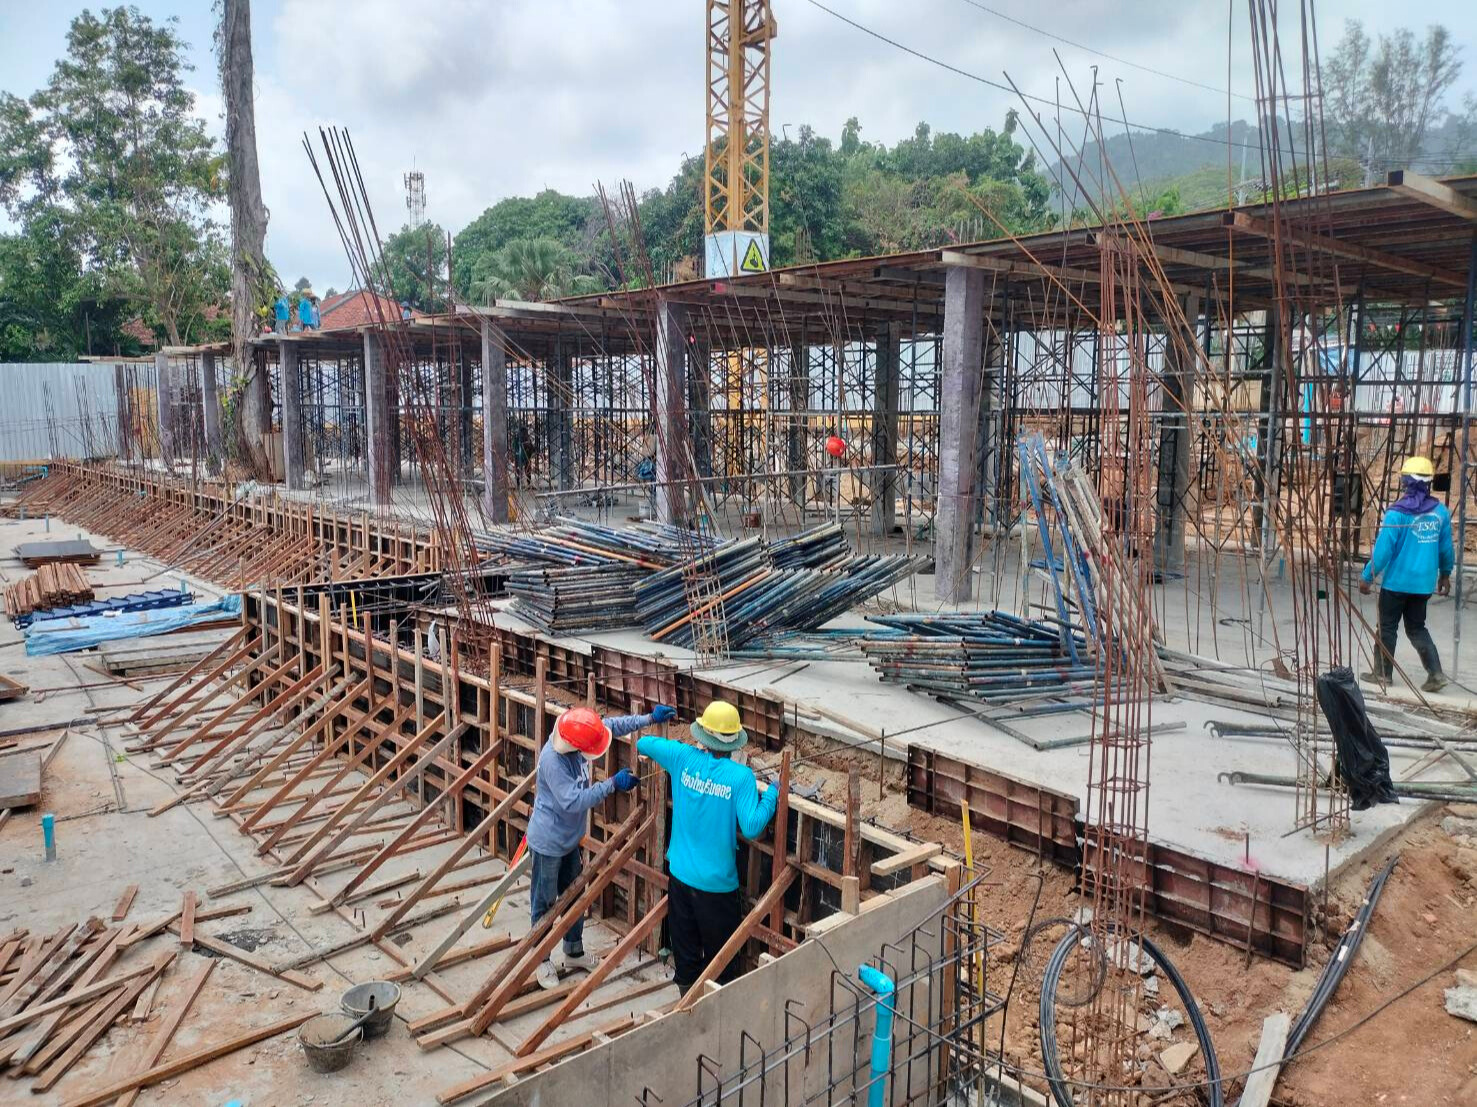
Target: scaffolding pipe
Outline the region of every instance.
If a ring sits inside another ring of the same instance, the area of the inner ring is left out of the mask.
[[[1473,233],[1469,255],[1467,281],[1462,319],[1460,386],[1462,424],[1458,465],[1459,478],[1453,628],[1451,673],[1458,673],[1462,630],[1462,611],[1464,600],[1465,555],[1467,539],[1467,502],[1469,494],[1469,464],[1470,435],[1473,413],[1473,386],[1474,310],[1477,305],[1477,233]]]

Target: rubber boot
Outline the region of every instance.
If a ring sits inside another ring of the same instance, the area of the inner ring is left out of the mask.
[[[1423,691],[1434,693],[1440,692],[1451,682],[1440,669],[1433,672],[1428,673],[1427,678],[1421,686]]]

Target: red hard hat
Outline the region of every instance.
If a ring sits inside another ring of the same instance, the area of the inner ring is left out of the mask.
[[[597,713],[590,709],[580,707],[566,710],[557,720],[556,725],[558,736],[589,758],[598,758],[606,752],[612,739],[611,732]]]
[[[828,454],[834,458],[841,458],[846,452],[846,445],[843,439],[837,436],[833,435],[827,438],[825,444],[825,448]]]

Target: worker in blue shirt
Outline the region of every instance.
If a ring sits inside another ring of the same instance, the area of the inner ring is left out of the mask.
[[[300,296],[298,307],[299,322],[302,330],[307,331],[316,329],[319,324],[317,301],[311,289],[306,289]]]
[[[1379,639],[1373,670],[1360,675],[1362,680],[1384,684],[1391,682],[1398,627],[1404,621],[1406,635],[1417,652],[1428,676],[1421,689],[1437,693],[1450,682],[1443,672],[1437,649],[1426,626],[1426,608],[1433,591],[1448,596],[1455,554],[1449,510],[1429,494],[1435,468],[1426,457],[1410,457],[1402,466],[1402,496],[1388,508],[1369,560],[1361,574],[1360,593],[1370,594],[1375,578],[1382,578],[1378,603]]]
[[[527,847],[532,856],[531,883],[531,919],[535,926],[568,888],[578,880],[584,866],[579,843],[588,831],[589,811],[616,790],[629,791],[637,787],[637,777],[626,767],[604,781],[592,782],[588,763],[604,756],[612,739],[675,717],[674,709],[659,704],[649,715],[618,716],[603,720],[590,708],[567,708],[557,719],[549,740],[539,754],[533,807],[526,830]],[[585,953],[582,940],[583,918],[576,920],[563,936],[562,949],[540,965],[535,976],[543,989],[557,988],[560,972],[575,969],[594,970],[599,960]]]
[[[713,701],[689,729],[698,746],[646,735],[637,741],[637,753],[656,762],[671,776],[672,820],[668,852],[668,935],[676,966],[675,981],[684,996],[738,927],[741,917],[736,858],[738,832],[751,839],[761,834],[775,814],[779,790],[772,785],[760,794],[753,770],[732,761],[730,756],[749,741],[736,708],[725,701]],[[738,965],[735,958],[718,977],[720,983],[731,979]]]
[[[280,334],[287,333],[291,310],[291,305],[285,292],[281,292],[273,306],[275,326],[275,333]]]

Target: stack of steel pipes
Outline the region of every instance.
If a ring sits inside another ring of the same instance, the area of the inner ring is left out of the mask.
[[[860,647],[885,682],[897,683],[943,697],[968,697],[991,703],[1041,696],[1046,691],[1075,692],[1091,686],[1095,670],[1084,639],[1076,629],[1022,618],[1001,611],[971,613],[909,614],[868,617],[886,630],[862,638]]]
[[[771,564],[776,568],[823,568],[838,564],[851,555],[841,524],[827,523],[786,538],[770,541],[767,545]]]
[[[771,633],[815,628],[924,567],[928,559],[903,556],[850,556],[831,569],[782,569],[771,566],[756,538],[715,553],[717,573],[722,587],[722,613],[731,650]],[[650,638],[686,647],[692,643],[691,615],[680,567],[653,576],[637,589],[637,611]]]
[[[615,564],[568,567],[529,567],[512,571],[508,576],[507,591],[513,598],[512,610],[534,626],[550,634],[572,634],[624,628],[638,623],[634,601],[634,588],[650,574],[645,568]]]

